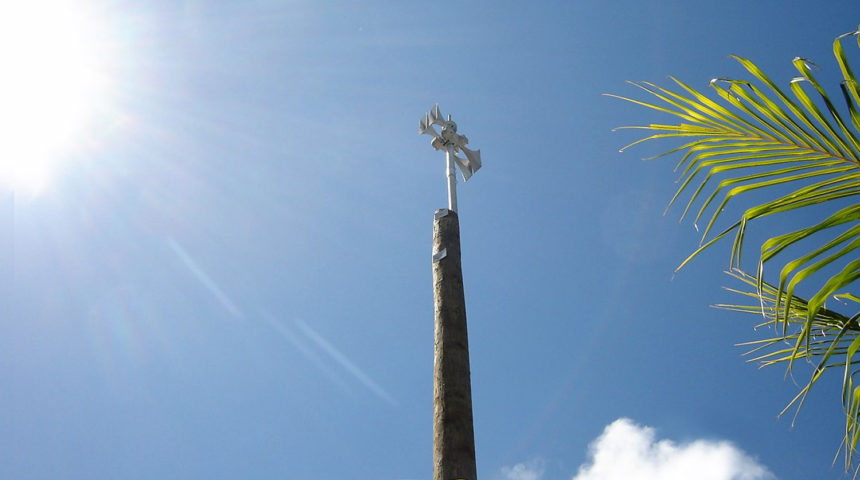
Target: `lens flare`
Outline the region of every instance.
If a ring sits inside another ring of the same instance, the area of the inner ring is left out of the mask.
[[[99,111],[103,109],[109,97],[110,83],[107,71],[109,44],[105,41],[106,23],[88,3],[57,0],[33,0],[24,2],[3,2],[0,6],[0,123],[0,186],[35,193],[44,189],[60,163],[70,157]]]

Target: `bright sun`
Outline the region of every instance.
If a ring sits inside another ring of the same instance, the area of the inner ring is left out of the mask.
[[[90,125],[107,100],[110,85],[107,67],[109,49],[105,46],[104,23],[94,10],[87,10],[87,1],[41,0],[20,0],[0,3],[0,188],[36,194],[44,188],[63,160],[70,157]]]

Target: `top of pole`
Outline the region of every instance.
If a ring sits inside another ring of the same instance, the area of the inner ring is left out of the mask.
[[[457,211],[456,194],[456,181],[454,169],[454,162],[459,168],[465,182],[481,167],[480,150],[473,150],[466,148],[469,139],[465,136],[457,133],[457,124],[452,120],[450,114],[445,121],[437,103],[431,110],[420,119],[418,133],[434,136],[431,143],[435,150],[446,151],[449,205],[450,210]],[[456,155],[461,151],[465,154],[465,159]],[[441,131],[437,132],[433,125],[441,126]]]

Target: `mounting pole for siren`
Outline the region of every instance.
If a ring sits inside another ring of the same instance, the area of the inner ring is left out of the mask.
[[[433,470],[433,480],[477,480],[467,325],[461,261],[460,236],[457,203],[455,163],[459,168],[466,182],[481,166],[480,151],[472,151],[464,146],[469,142],[466,137],[457,133],[457,126],[449,115],[445,121],[436,104],[419,122],[419,133],[433,136],[431,144],[435,149],[446,151],[446,172],[448,191],[448,208],[436,210],[434,216],[432,259],[434,309]],[[460,150],[465,154],[465,159],[456,155]],[[441,126],[441,132],[437,132],[433,125]]]
[[[446,170],[448,193],[448,209],[456,212],[458,209],[457,205],[456,178],[456,173],[454,164],[452,148],[449,146],[446,150]]]
[[[456,163],[462,174],[465,182],[481,167],[480,150],[472,150],[467,148],[468,138],[457,133],[457,126],[450,116],[444,121],[437,103],[430,112],[422,117],[419,122],[418,134],[427,134],[434,137],[430,144],[437,150],[444,150],[446,154],[446,173],[448,189],[448,209],[457,212],[456,176],[454,164]],[[457,154],[461,149],[465,155],[466,159],[460,158]],[[433,125],[441,126],[441,132],[437,132]]]

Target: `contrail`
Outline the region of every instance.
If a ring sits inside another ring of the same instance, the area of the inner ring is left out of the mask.
[[[386,402],[395,407],[399,405],[397,401],[375,382],[345,355],[303,321],[295,319],[295,324],[301,332],[373,393]],[[211,292],[227,311],[235,317],[242,318],[243,314],[228,296],[172,237],[168,237],[167,242],[171,249],[204,287]],[[275,320],[271,315],[263,313],[263,316],[267,323],[293,345],[331,380],[349,393],[353,393],[348,386],[332,369],[328,367],[318,355],[294,334],[291,330]]]
[[[295,333],[281,323],[276,320],[269,313],[262,313],[262,316],[267,323],[293,345],[309,360],[318,368],[334,383],[340,387],[348,394],[353,395],[353,391],[337,373],[325,364],[318,354],[306,345],[306,343],[299,339]]]
[[[308,338],[314,342],[325,352],[329,355],[358,380],[379,397],[393,406],[399,406],[398,402],[392,397],[348,358],[308,325],[304,322],[300,320],[295,320],[296,324]]]
[[[197,264],[183,248],[171,237],[166,241],[174,252],[191,272],[203,285],[208,290],[213,294],[224,307],[236,318],[242,318],[242,314],[232,301],[205,272]]]

